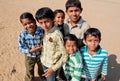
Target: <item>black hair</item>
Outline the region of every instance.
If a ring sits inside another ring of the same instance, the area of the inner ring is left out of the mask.
[[[54,15],[55,17],[57,13],[63,13],[65,19],[65,14],[63,10],[61,9],[57,9],[54,11]]]
[[[66,5],[65,3],[66,11],[67,11],[69,7],[75,7],[73,6],[80,8],[78,9],[82,10],[82,8],[80,0],[67,0]]]
[[[21,14],[20,17],[20,21],[21,23],[22,19],[28,18],[30,20],[35,21],[34,17],[33,16],[30,12],[25,12]]]
[[[87,29],[87,30],[84,34],[84,40],[86,40],[87,35],[91,35],[99,38],[100,42],[101,40],[101,33],[99,29],[95,28],[91,28]]]
[[[67,40],[74,41],[76,42],[77,48],[78,46],[78,41],[77,37],[73,34],[69,34],[65,36],[64,39],[64,43],[65,45]]]
[[[40,19],[44,18],[48,18],[52,20],[54,19],[54,14],[52,10],[50,8],[46,7],[41,7],[43,8],[38,9],[35,15],[36,20],[38,21]]]

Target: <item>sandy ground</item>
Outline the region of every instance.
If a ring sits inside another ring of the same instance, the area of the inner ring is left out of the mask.
[[[41,7],[47,6],[54,10],[55,9],[61,8],[61,9],[65,10],[65,6],[64,5],[66,0],[22,0],[0,0],[0,81],[23,81],[24,77],[25,70],[24,61],[24,54],[20,53],[18,49],[18,37],[19,33],[23,28],[20,22],[19,23],[19,18],[20,14],[26,11],[28,11],[34,14],[35,14],[36,10],[40,8]],[[102,37],[101,46],[109,52],[109,62],[108,73],[108,77],[107,81],[120,81],[120,54],[119,50],[120,40],[119,36],[120,32],[119,30],[120,24],[120,0],[81,0],[83,8],[83,12],[82,15],[85,20],[93,27],[96,27],[100,29],[102,33]],[[37,77],[37,72],[35,71],[36,80],[34,81],[39,81]],[[37,70],[37,67],[34,69]]]

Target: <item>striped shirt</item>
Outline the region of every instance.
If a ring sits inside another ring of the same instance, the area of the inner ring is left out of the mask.
[[[108,61],[108,52],[100,47],[98,50],[95,55],[91,55],[88,53],[87,46],[83,46],[85,47],[81,48],[81,52],[83,60],[83,66],[84,64],[83,69],[83,76],[84,74],[87,78],[92,79],[96,78],[99,74],[107,75],[107,71]]]
[[[80,55],[80,51],[77,51],[77,52],[71,55],[70,54],[66,63],[65,63],[63,67],[65,74],[65,76],[69,79],[70,77],[70,81],[80,81],[81,77],[82,67],[82,60]]]
[[[43,39],[43,48],[41,56],[41,61],[43,65],[49,68],[51,68],[55,71],[63,65],[63,63],[65,63],[67,59],[67,54],[64,47],[63,37],[61,33],[57,28],[58,27],[54,27],[47,32],[49,33],[45,33],[45,35]]]
[[[19,50],[27,55],[27,56],[32,57],[34,58],[39,56],[40,54],[40,52],[38,52],[30,53],[29,50],[33,47],[37,45],[40,45],[41,39],[42,39],[44,34],[44,30],[40,27],[37,26],[36,29],[35,34],[33,35],[26,30],[24,30],[20,32],[18,42],[19,40],[19,47],[18,45]]]

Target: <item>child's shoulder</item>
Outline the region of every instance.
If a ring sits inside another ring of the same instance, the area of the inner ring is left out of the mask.
[[[29,32],[25,29],[24,29],[19,33],[22,34],[27,34]]]
[[[88,46],[84,46],[80,48],[80,52],[83,51],[85,51],[87,47]]]
[[[81,16],[81,18],[78,22],[78,24],[83,24],[81,25],[89,28],[90,28],[90,26],[86,20],[84,20]]]
[[[108,51],[104,49],[101,47],[100,50],[101,48],[101,53],[108,54]]]
[[[55,29],[54,30],[54,34],[57,35],[62,35],[61,32],[56,28],[58,27],[54,27]]]

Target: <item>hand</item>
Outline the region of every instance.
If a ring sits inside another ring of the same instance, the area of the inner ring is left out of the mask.
[[[84,75],[81,75],[82,78],[88,78]]]
[[[48,77],[50,77],[53,73],[54,72],[52,68],[49,68],[44,71],[45,73],[43,75],[43,76]]]
[[[97,79],[92,79],[89,81],[95,81]]]
[[[41,46],[37,46],[33,47],[31,50],[30,48],[30,53],[32,53],[36,52],[41,51],[43,47]]]
[[[101,79],[104,80],[106,79],[106,75],[101,74]]]

